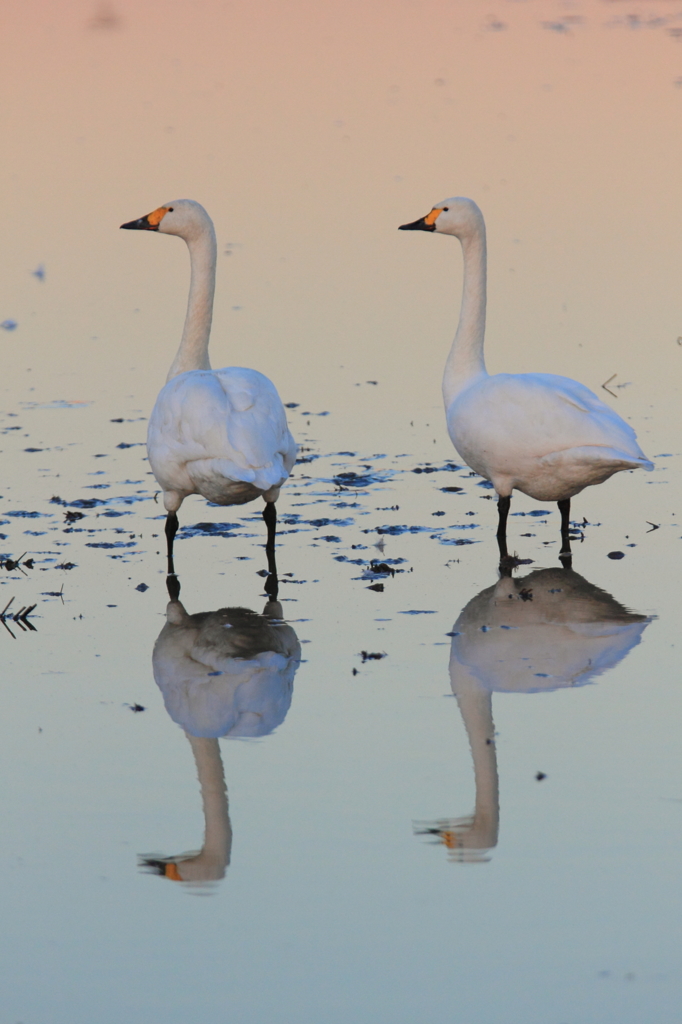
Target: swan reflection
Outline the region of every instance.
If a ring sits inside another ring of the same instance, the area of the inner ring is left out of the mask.
[[[490,850],[497,845],[499,820],[498,777],[492,705],[492,691],[530,693],[584,685],[619,663],[638,642],[652,618],[629,611],[613,597],[569,568],[539,569],[519,579],[503,576],[496,584],[482,591],[464,607],[453,628],[449,668],[451,684],[470,741],[475,779],[475,808],[472,816],[429,822],[415,828],[418,834],[431,835],[446,846],[453,861],[486,861]]]
[[[201,851],[173,856],[145,856],[140,859],[142,867],[173,880],[189,883],[205,883],[222,879],[230,862],[232,839],[226,786],[218,738],[265,737],[283,722],[290,707],[294,676],[300,662],[300,647],[295,631],[283,621],[281,603],[271,596],[261,615],[241,606],[190,615],[177,597],[167,605],[166,622],[155,644],[153,654],[153,671],[170,717],[184,729],[194,755],[202,796],[206,833]]]

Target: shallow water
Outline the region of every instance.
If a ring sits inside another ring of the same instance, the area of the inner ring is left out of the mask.
[[[682,7],[674,3],[469,3],[164,5],[9,4],[4,15],[7,111],[0,319],[3,371],[0,387],[0,588],[2,676],[2,1024],[363,1021],[402,1024],[433,1016],[466,1024],[671,1024],[680,1006],[680,616],[679,273],[682,239],[679,197]],[[560,569],[557,507],[514,496],[508,542],[522,561],[511,580],[498,578],[493,492],[459,460],[446,435],[438,386],[456,317],[461,264],[456,242],[395,231],[453,192],[473,196],[487,215],[490,254],[488,369],[545,370],[579,377],[633,424],[656,471],[622,474],[574,499],[573,571]],[[279,502],[279,608],[264,594],[264,528],[257,504],[224,509],[194,498],[184,502],[175,556],[182,592],[170,606],[164,580],[163,511],[145,457],[146,418],[179,339],[187,284],[186,256],[175,242],[116,230],[119,224],[181,194],[203,201],[216,221],[220,254],[212,360],[256,366],[276,381],[302,455]],[[239,606],[270,617],[247,619],[233,612],[202,621],[184,617]]]

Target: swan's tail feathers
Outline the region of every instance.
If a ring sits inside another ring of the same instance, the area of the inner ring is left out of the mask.
[[[260,494],[267,495],[269,500],[276,500],[268,495],[278,491],[288,476],[281,453],[277,453],[268,464],[257,468],[241,466],[227,458],[217,458],[199,459],[187,463],[186,470],[196,491],[217,505],[241,504],[252,500]]]
[[[598,454],[600,461],[617,464],[617,470],[622,469],[636,469],[640,468],[649,471],[653,471],[654,465],[638,448],[636,453],[632,452],[627,452],[620,449],[607,447],[596,447],[586,446],[588,451]]]
[[[543,490],[542,494],[536,493],[537,489],[529,493],[541,500],[558,500],[577,493],[587,486],[602,483],[617,472],[642,468],[650,471],[655,467],[638,449],[629,452],[619,448],[597,445],[584,445],[549,453],[540,459],[539,463],[543,468],[547,486]]]

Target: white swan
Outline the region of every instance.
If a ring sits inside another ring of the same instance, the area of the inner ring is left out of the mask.
[[[601,483],[620,470],[654,467],[638,447],[634,430],[585,386],[567,377],[541,373],[487,375],[483,354],[486,305],[486,235],[482,212],[471,199],[455,197],[438,204],[425,218],[401,226],[401,230],[422,230],[454,235],[463,245],[464,279],[459,324],[444,372],[443,392],[449,435],[459,454],[472,469],[493,483],[498,496],[500,550],[506,556],[505,534],[511,494],[515,488],[542,502],[557,501],[562,515],[563,552],[570,552],[568,541],[570,499],[588,485]]]
[[[186,496],[197,493],[218,505],[241,504],[262,496],[266,503],[263,514],[268,530],[267,550],[270,567],[274,572],[275,503],[295,461],[298,448],[289,431],[283,406],[273,383],[256,370],[234,367],[211,370],[208,354],[216,272],[216,239],[212,221],[199,202],[179,200],[165,204],[146,216],[120,226],[125,229],[156,231],[181,237],[190,249],[191,279],[187,311],[181,343],[149,420],[147,448],[150,465],[162,490],[167,516],[168,573],[173,575],[173,541],[178,528],[177,512]]]

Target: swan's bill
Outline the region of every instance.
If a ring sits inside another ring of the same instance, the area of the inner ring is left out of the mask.
[[[121,229],[145,230],[158,231],[160,223],[170,208],[162,206],[158,208],[151,213],[136,220],[122,224]]]
[[[435,222],[442,211],[442,209],[434,207],[428,215],[414,222],[400,226],[398,230],[415,230],[436,231],[436,226]]]

